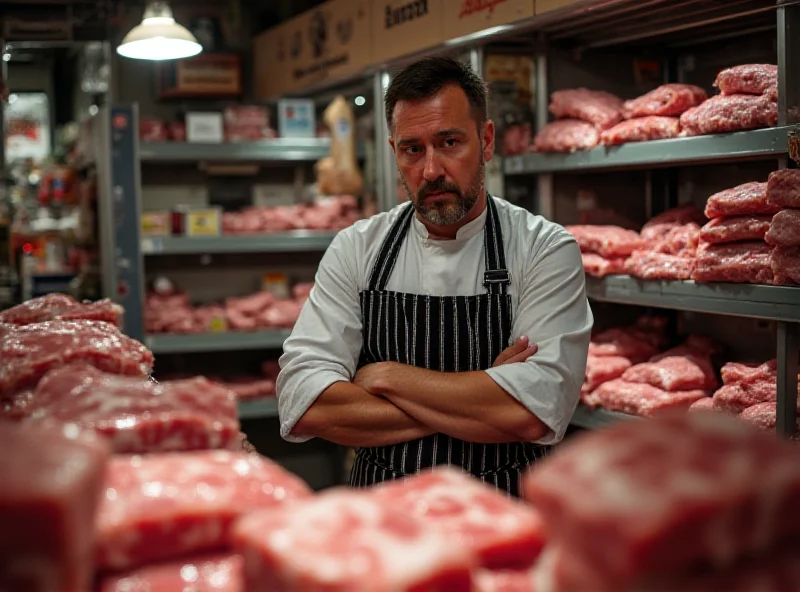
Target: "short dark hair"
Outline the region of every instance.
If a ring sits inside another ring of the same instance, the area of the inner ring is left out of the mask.
[[[488,118],[488,87],[469,65],[448,57],[431,57],[413,63],[401,70],[392,80],[385,95],[385,104],[387,125],[391,130],[394,108],[399,101],[421,101],[432,97],[449,85],[458,85],[465,93],[476,121],[480,127]]]

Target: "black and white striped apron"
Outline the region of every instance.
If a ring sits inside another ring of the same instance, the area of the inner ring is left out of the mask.
[[[487,370],[510,341],[512,320],[511,299],[508,290],[511,278],[506,266],[502,234],[494,198],[488,197],[484,234],[485,270],[484,280],[485,293],[469,296],[433,296],[387,291],[386,286],[414,215],[414,207],[410,204],[403,210],[385,238],[371,273],[368,286],[360,295],[363,324],[363,343],[359,367],[383,361],[393,361],[444,372]],[[480,444],[463,441],[440,433],[392,446],[358,448],[351,473],[350,487],[363,487],[413,474],[431,466],[445,464],[455,465],[510,495],[517,495],[520,474],[529,465],[546,452],[546,447],[525,443]]]

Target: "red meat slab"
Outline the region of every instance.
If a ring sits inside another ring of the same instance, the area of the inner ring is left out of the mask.
[[[549,107],[550,112],[558,119],[570,118],[586,121],[592,124],[599,130],[608,129],[622,120],[623,101],[609,92],[590,90],[583,88],[554,91],[551,95],[551,101]]]
[[[767,243],[775,246],[794,247],[800,246],[800,210],[794,209],[784,209],[773,216],[767,234],[763,237]]]
[[[697,260],[695,267],[692,273],[692,279],[698,282],[713,282],[758,283],[769,284],[773,282],[772,256],[772,248],[763,241],[747,241],[743,242],[713,245],[703,249]]]
[[[600,407],[614,411],[647,417],[651,417],[675,410],[686,410],[695,402],[707,396],[703,390],[696,390],[668,392],[648,384],[633,383],[620,379],[615,379],[604,383],[583,399],[585,403],[593,407]]]
[[[736,242],[741,241],[762,240],[770,229],[772,215],[764,216],[739,216],[719,218],[714,218],[700,230],[700,238],[707,243],[716,244]]]
[[[705,215],[710,219],[726,217],[752,215],[772,215],[780,211],[780,206],[767,202],[767,183],[759,182],[749,182],[714,194],[707,199],[705,209]]]
[[[582,252],[596,253],[606,258],[621,257],[629,255],[644,244],[638,233],[620,227],[601,225],[572,225],[565,228],[572,234],[578,243]]]
[[[599,255],[592,253],[581,253],[583,267],[586,274],[593,277],[604,277],[607,275],[620,274],[624,272],[625,268],[625,258],[621,257],[607,259]]]
[[[15,325],[25,325],[54,320],[76,320],[81,319],[103,321],[118,325],[124,312],[122,307],[108,299],[104,299],[96,302],[81,303],[66,294],[53,293],[37,298],[32,299],[4,311],[0,312],[0,322]]]
[[[656,116],[677,117],[690,108],[698,105],[707,99],[707,93],[701,88],[694,85],[672,83],[662,85],[651,91],[635,99],[624,101],[624,114],[626,118],[640,118],[648,116]]]
[[[103,478],[110,451],[102,439],[90,433],[82,432],[74,426],[45,428],[0,422],[0,564],[0,591],[89,591],[93,567],[94,518],[103,490]]]
[[[640,251],[636,250],[626,261],[625,270],[629,275],[645,280],[654,281],[659,280],[674,281],[690,279],[695,267],[695,260],[690,257],[647,251]]]
[[[714,85],[725,95],[747,94],[756,95],[761,95],[776,87],[778,74],[776,65],[762,64],[744,64],[722,70],[717,76]]]
[[[620,356],[604,356],[588,355],[584,383],[582,391],[589,393],[599,386],[604,383],[619,377],[631,366],[631,362],[628,358]]]
[[[769,379],[776,380],[777,374],[777,361],[773,359],[761,364],[751,364],[735,362],[729,362],[722,366],[721,371],[722,380],[724,384],[746,383]]]
[[[223,549],[229,546],[231,526],[237,517],[253,510],[277,507],[311,495],[310,489],[298,478],[266,458],[242,452],[216,450],[208,451],[115,457],[110,464],[106,481],[106,494],[101,507],[97,525],[97,552],[99,566],[116,570],[127,569],[155,561],[174,558],[193,553]]]
[[[667,391],[710,390],[717,388],[718,382],[709,359],[699,356],[687,355],[685,356],[672,356],[664,358],[656,362],[650,362],[639,364],[628,369],[622,375],[623,380],[636,383],[646,383]]]
[[[701,104],[686,111],[679,117],[683,135],[690,136],[698,135],[727,133],[776,126],[778,121],[777,93],[771,93],[760,96],[738,94],[734,95],[719,95],[712,97]]]
[[[589,347],[589,355],[602,357],[611,356],[618,356],[626,358],[633,363],[637,363],[645,361],[658,353],[658,349],[651,338],[642,331],[628,328],[612,328],[596,334],[592,337]]]
[[[533,569],[521,570],[509,570],[493,571],[484,569],[480,569],[474,574],[473,579],[474,587],[473,592],[537,592],[538,588],[535,587],[535,574]]]
[[[682,226],[692,223],[699,224],[704,224],[706,219],[702,211],[692,205],[683,205],[665,211],[655,216],[645,223],[641,230],[641,236],[645,241],[650,242],[663,238],[671,229],[677,226]]]
[[[774,171],[769,175],[767,183],[767,199],[769,203],[779,207],[790,208],[800,208],[800,170],[794,169],[781,169],[783,170]]]
[[[709,397],[707,397],[698,400],[690,406],[688,410],[693,412],[696,411],[715,411],[713,398]]]
[[[240,555],[229,554],[209,554],[145,566],[132,571],[103,577],[98,586],[97,592],[245,592],[243,567],[244,561]]]
[[[789,247],[777,246],[772,252],[770,258],[771,271],[774,278],[775,283],[781,285],[800,285],[800,247]]]
[[[602,132],[600,136],[600,143],[606,146],[613,146],[628,143],[674,138],[679,136],[680,130],[680,124],[677,117],[646,116],[623,121]]]
[[[245,558],[246,588],[251,592],[471,592],[471,571],[477,560],[470,550],[454,543],[444,530],[433,527],[425,521],[402,513],[380,496],[348,490],[330,490],[312,498],[292,504],[291,511],[268,511],[251,513],[237,521],[233,535],[236,548]]]
[[[597,146],[599,142],[599,133],[593,124],[575,119],[563,119],[546,124],[537,134],[533,141],[532,150],[541,153],[568,153],[580,150],[589,150]]]
[[[653,242],[652,248],[654,252],[685,257],[694,257],[696,253],[697,248],[700,238],[700,226],[693,222],[682,225],[676,226],[667,231],[662,238]]]

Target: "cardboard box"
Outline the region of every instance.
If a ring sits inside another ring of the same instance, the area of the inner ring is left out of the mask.
[[[459,4],[459,0],[373,0],[372,21],[372,31],[373,41],[371,62],[378,64],[414,53],[443,43],[447,38],[444,34],[443,22],[444,16],[444,3],[451,3]]]
[[[443,34],[446,39],[452,39],[494,27],[511,23],[522,19],[534,17],[534,0],[448,0],[443,3],[444,12],[443,25]]]

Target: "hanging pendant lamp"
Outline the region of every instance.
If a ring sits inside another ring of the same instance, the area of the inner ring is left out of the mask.
[[[199,54],[203,48],[189,30],[175,22],[168,2],[154,1],[147,4],[141,24],[133,28],[125,37],[122,42],[117,48],[117,53],[124,57],[147,60],[166,60],[186,58]]]

